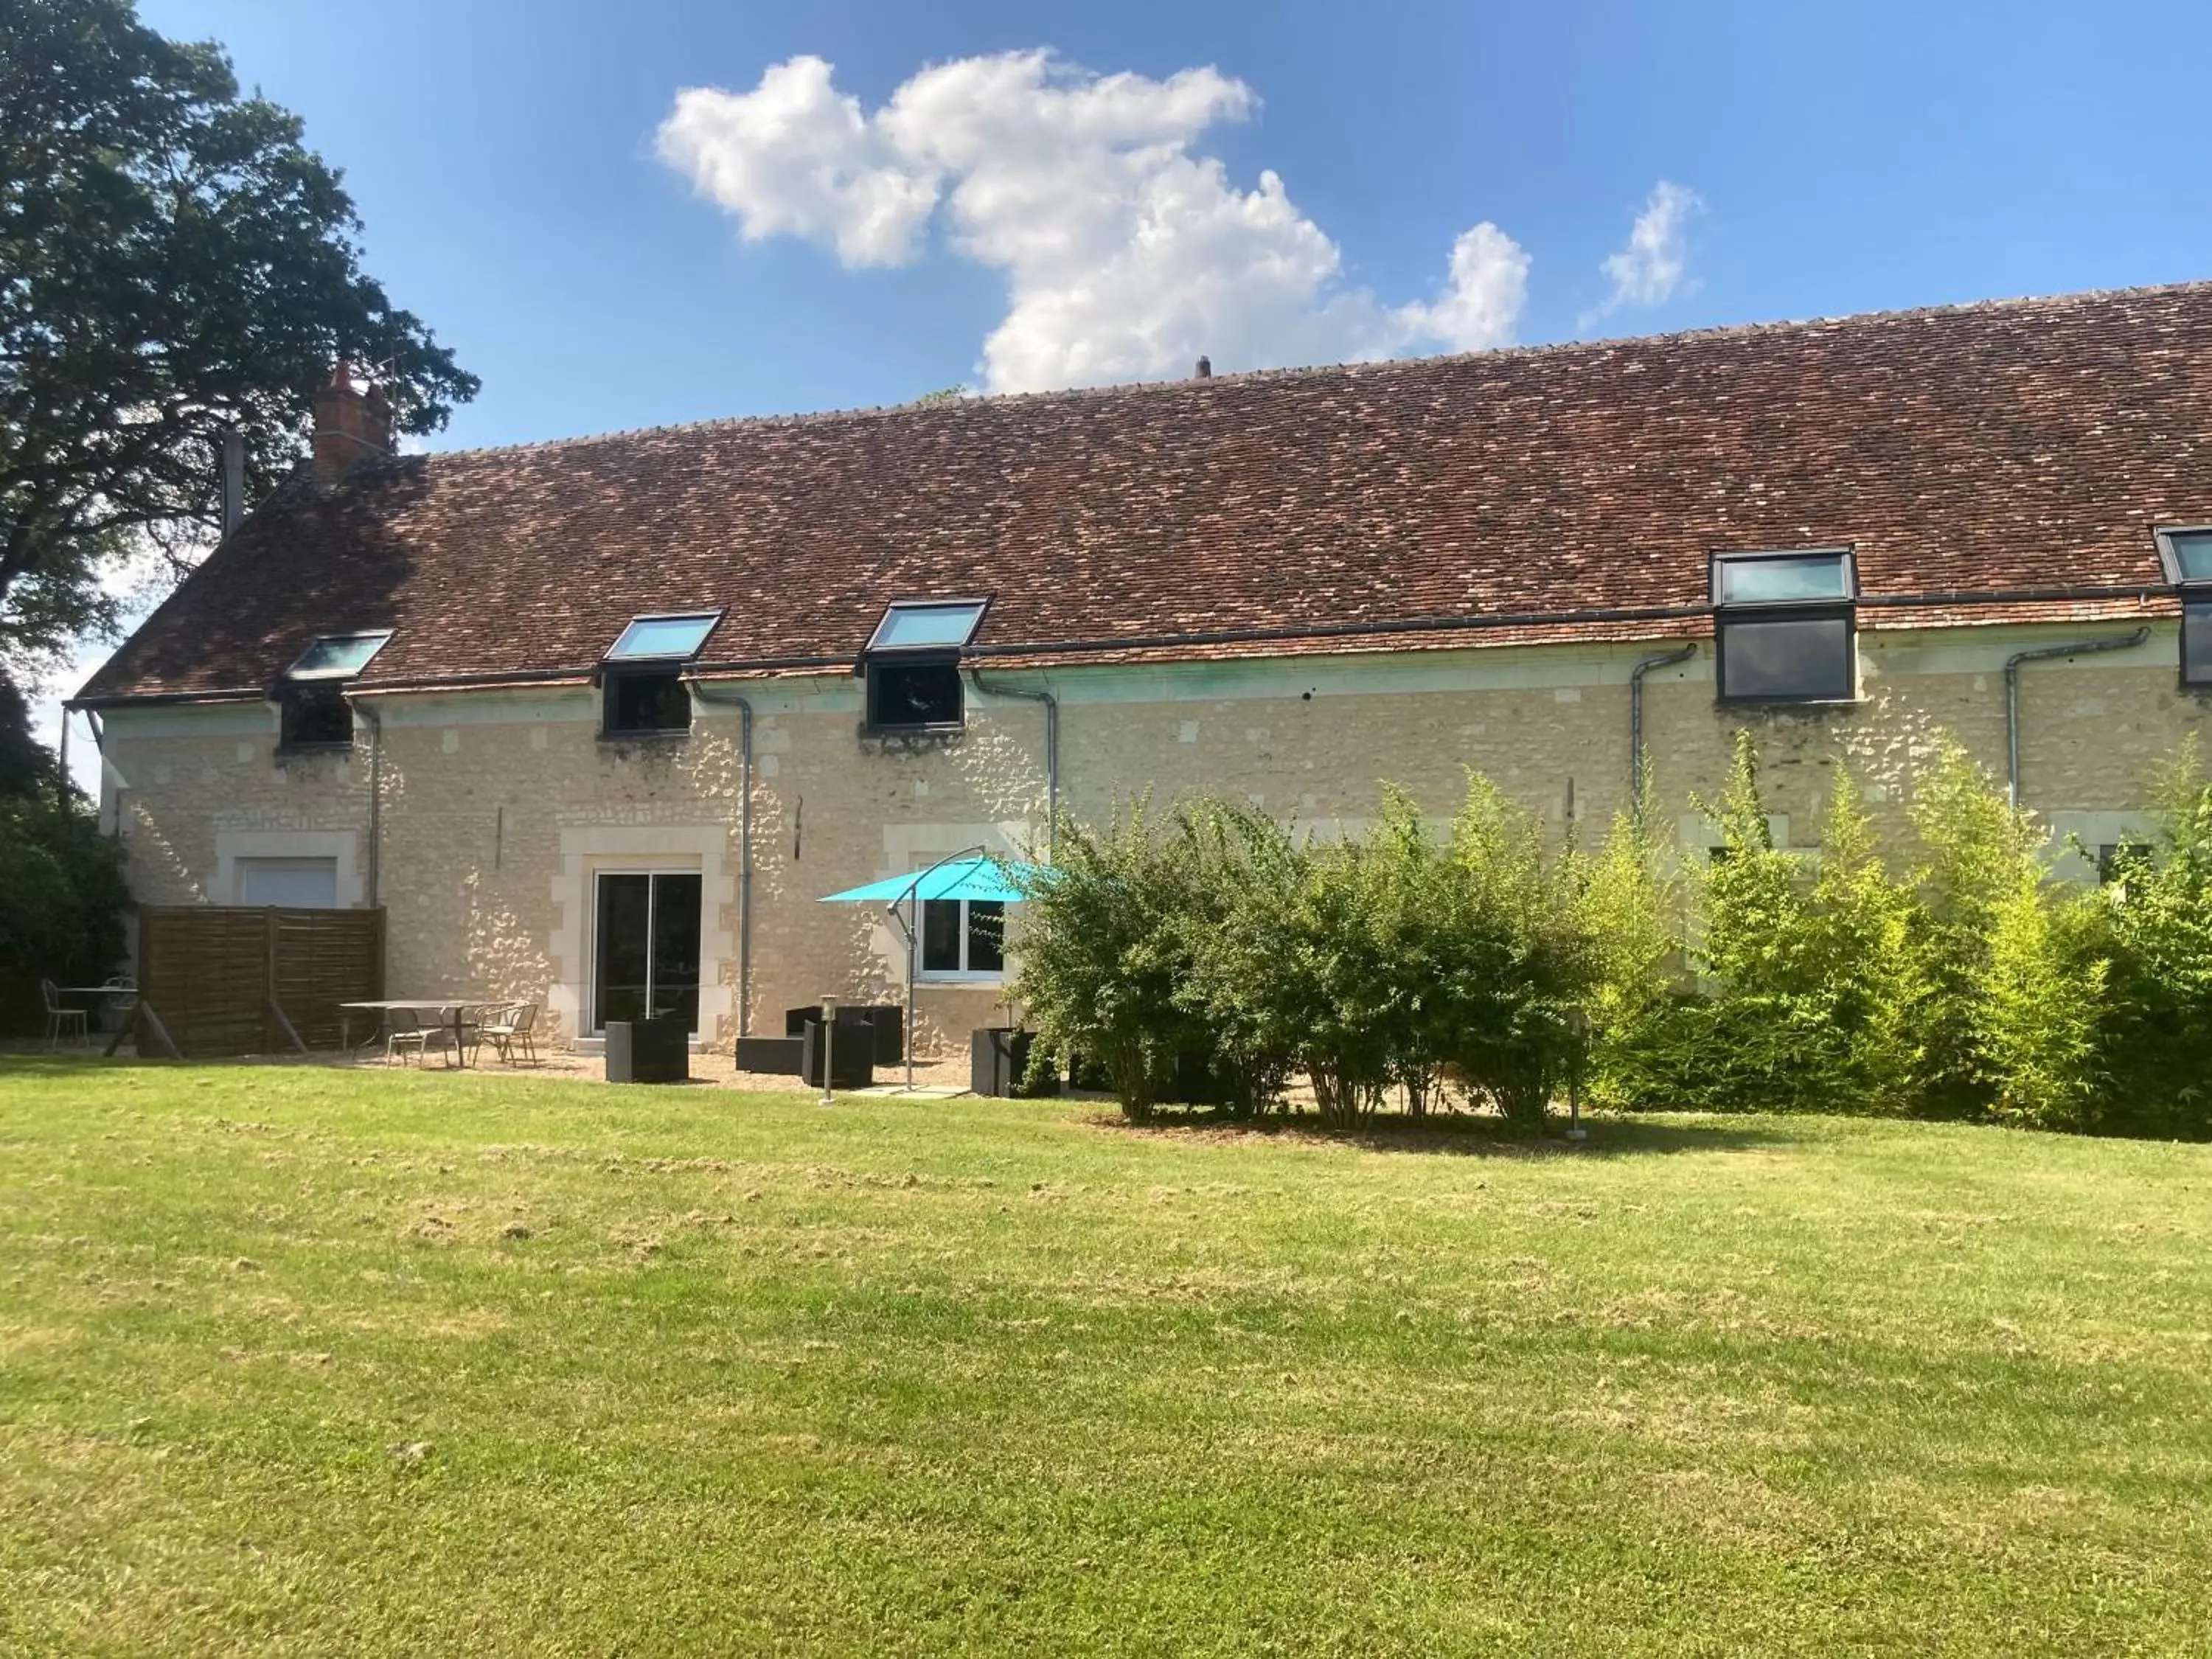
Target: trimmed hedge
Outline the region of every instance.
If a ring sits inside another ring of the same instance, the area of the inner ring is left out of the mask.
[[[1176,1078],[1205,1073],[1237,1115],[1277,1109],[1292,1074],[1309,1078],[1324,1123],[1352,1127],[1399,1094],[1413,1114],[1463,1102],[1535,1126],[1578,1073],[1594,1103],[1637,1109],[1777,1110],[1972,1117],[2056,1130],[2204,1138],[2212,1133],[2212,789],[2192,749],[2160,781],[2158,839],[2099,889],[2055,881],[2044,833],[1948,739],[1915,792],[1908,857],[1886,860],[1852,778],[1838,768],[1815,858],[1771,846],[1754,745],[1741,733],[1723,799],[1695,804],[1720,826],[1718,854],[1686,863],[1659,836],[1648,799],[1621,817],[1596,852],[1547,843],[1538,824],[1478,774],[1449,830],[1439,835],[1396,790],[1367,835],[1334,842],[1303,838],[1247,807],[1203,799],[1155,816],[1143,800],[1096,829],[1064,825],[1057,869],[1037,877],[1017,921],[1018,996],[1041,1030],[1040,1053],[1078,1053],[1103,1060],[1133,1118],[1177,1097]]]

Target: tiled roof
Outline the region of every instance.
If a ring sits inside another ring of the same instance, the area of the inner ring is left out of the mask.
[[[782,419],[744,420],[368,464],[322,496],[300,488],[257,512],[87,684],[87,700],[261,689],[318,633],[395,628],[362,687],[582,676],[635,613],[726,607],[702,663],[765,673],[854,661],[889,600],[990,594],[975,647],[1000,663],[1129,660],[1702,635],[1711,550],[1854,545],[1873,628],[2167,613],[2151,525],[2212,520],[2212,283],[1628,340]]]

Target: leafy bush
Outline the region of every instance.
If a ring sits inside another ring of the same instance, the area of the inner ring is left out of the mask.
[[[1211,800],[1183,804],[1160,821],[1141,799],[1096,830],[1070,823],[1059,830],[1055,868],[1030,878],[1027,902],[1018,913],[1015,949],[1020,966],[1009,995],[1024,1004],[1042,1038],[1033,1054],[1079,1055],[1104,1067],[1129,1117],[1145,1121],[1160,1103],[1200,1087],[1240,1115],[1259,1110],[1279,1097],[1288,1068],[1255,1011],[1211,1007],[1192,991],[1194,954],[1239,910],[1256,908],[1254,892],[1285,884],[1295,860],[1286,832],[1252,810]]]
[[[1923,990],[1915,962],[1911,897],[1888,878],[1854,780],[1838,768],[1824,819],[1818,863],[1773,847],[1753,744],[1741,733],[1723,799],[1700,806],[1717,823],[1721,844],[1710,860],[1686,871],[1688,958],[1700,981],[1692,990],[1665,985],[1655,933],[1665,879],[1656,872],[1666,850],[1632,827],[1617,830],[1606,859],[1612,892],[1630,894],[1631,922],[1639,938],[1628,959],[1648,963],[1629,993],[1613,992],[1597,1049],[1599,1099],[1647,1109],[1777,1110],[1884,1113],[1909,1109],[1919,1059],[1913,1030]]]
[[[65,981],[105,977],[125,957],[124,914],[130,901],[114,845],[100,834],[93,813],[73,792],[64,804],[43,793],[0,799],[0,970],[13,977],[49,977]]]
[[[1023,921],[1017,986],[1051,1048],[1103,1060],[1133,1118],[1147,1116],[1200,1055],[1233,1112],[1265,1111],[1303,1071],[1327,1126],[1356,1127],[1403,1088],[1409,1112],[1424,1114],[1455,1086],[1473,1103],[1534,1126],[1585,1059],[1594,1103],[1642,1109],[1784,1110],[1972,1116],[2044,1128],[2203,1135],[2212,1130],[2212,788],[2192,756],[2166,781],[2161,842],[2099,894],[2053,880],[2042,832],[1948,738],[1911,805],[1918,860],[1903,879],[1891,873],[1852,776],[1837,769],[1814,859],[1773,846],[1753,740],[1741,732],[1723,799],[1700,806],[1719,825],[1712,859],[1680,866],[1646,799],[1620,817],[1595,855],[1547,848],[1539,825],[1492,784],[1474,773],[1448,838],[1434,833],[1410,797],[1391,789],[1365,836],[1310,846],[1253,810],[1210,799],[1183,804],[1156,823],[1142,802],[1097,832],[1067,827],[1058,872],[1041,881]]]
[[[1018,972],[1008,994],[1025,1006],[1046,1053],[1079,1054],[1104,1066],[1127,1115],[1138,1121],[1148,1119],[1157,1101],[1161,1059],[1193,1042],[1195,1024],[1175,994],[1188,970],[1187,909],[1201,900],[1187,845],[1158,830],[1142,799],[1096,830],[1069,822],[1058,830],[1054,869],[1030,881],[1018,925]]]
[[[2201,752],[2193,741],[2168,767],[2157,788],[2159,831],[2154,846],[2124,859],[2099,896],[2106,912],[2100,942],[2112,959],[2100,1056],[2110,1081],[2093,1127],[2110,1133],[2212,1137],[2212,782],[2205,777]]]
[[[1578,1058],[1589,1001],[1605,975],[1607,959],[1588,923],[1582,902],[1589,884],[1571,844],[1559,858],[1548,858],[1539,825],[1483,775],[1469,771],[1467,794],[1453,826],[1449,859],[1437,900],[1423,908],[1425,927],[1436,937],[1430,951],[1450,969],[1426,1047],[1455,1071],[1471,1095],[1515,1122],[1539,1125]]]
[[[2045,1127],[2086,1127],[2100,1095],[2100,1042],[2107,970],[2099,951],[2093,898],[2052,878],[2046,862],[2046,836],[2032,816],[2011,805],[1996,781],[1947,737],[1917,785],[1910,815],[1923,858],[1915,873],[1915,965],[1924,988],[1917,1016],[1922,1053],[1913,1093],[1923,1115],[1983,1116]]]

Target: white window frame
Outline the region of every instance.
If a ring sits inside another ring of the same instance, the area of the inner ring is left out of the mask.
[[[966,967],[969,942],[969,906],[975,900],[919,900],[920,904],[953,903],[960,908],[959,928],[960,954],[963,966],[957,969],[934,969],[926,967],[923,958],[927,933],[925,912],[918,920],[921,924],[915,946],[916,984],[974,985],[997,985],[1003,982],[1010,969],[1005,966],[991,969],[972,969]],[[1001,942],[1002,963],[1006,955],[1003,933]]]
[[[330,858],[335,861],[337,907],[340,908],[359,908],[366,905],[365,886],[356,856],[358,838],[355,831],[218,831],[216,839],[216,866],[201,890],[217,905],[237,905],[240,860],[258,858],[295,860]]]
[[[340,880],[337,857],[333,854],[298,855],[247,854],[234,860],[233,868],[237,902],[240,906],[271,905],[272,900],[248,898],[246,890],[251,878],[273,865],[299,871],[328,872],[331,897],[328,905],[279,905],[275,908],[339,908]]]

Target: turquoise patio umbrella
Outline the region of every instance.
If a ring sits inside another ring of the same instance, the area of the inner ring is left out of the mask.
[[[1026,898],[1022,883],[1032,884],[1048,872],[1046,866],[991,857],[979,846],[955,854],[921,872],[888,878],[823,896],[822,902],[884,904],[905,939],[907,951],[905,1036],[907,1090],[914,1088],[915,999],[920,902],[941,900],[1012,902]]]

